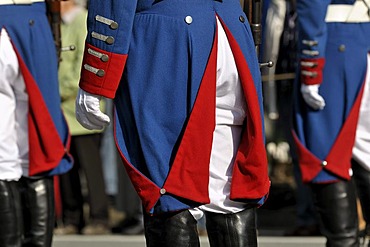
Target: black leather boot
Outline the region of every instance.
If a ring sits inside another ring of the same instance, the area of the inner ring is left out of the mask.
[[[257,247],[256,213],[256,208],[249,208],[237,213],[231,214],[221,214],[217,213],[205,212],[206,220],[206,225],[209,241],[211,247]]]
[[[21,204],[19,192],[18,187],[18,182],[14,181],[6,181],[0,180],[0,246],[9,247],[18,247],[22,246],[22,217]]]
[[[55,220],[55,216],[54,211],[55,207],[54,200],[54,190],[53,177],[48,177],[35,179],[22,177],[20,181],[21,183],[21,195],[23,206],[24,236],[23,246],[42,247],[50,247],[52,243],[52,239]]]
[[[357,191],[357,194],[361,204],[362,214],[364,219],[366,223],[365,237],[369,235],[370,233],[370,172],[360,165],[357,161],[353,160],[352,159],[352,164],[353,176],[355,183]],[[368,247],[370,247],[370,242],[369,240]]]
[[[355,247],[359,246],[359,238],[358,221],[356,199],[355,189],[353,181],[350,181],[343,181],[327,184],[312,184],[312,186],[314,197],[314,201],[321,220],[321,231],[327,240],[326,247]]]
[[[151,216],[144,213],[144,226],[146,242],[147,247],[199,247],[200,245],[197,228],[197,222],[192,215],[188,210],[185,210],[180,212],[174,213],[167,213],[160,215]]]

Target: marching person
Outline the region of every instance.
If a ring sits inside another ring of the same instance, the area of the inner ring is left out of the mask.
[[[57,54],[46,12],[46,5],[44,1],[40,0],[24,2],[0,0],[0,24],[1,28],[0,41],[0,173],[0,246],[35,246],[44,247],[51,246],[54,226],[54,185],[53,176],[67,171],[71,168],[72,160],[69,155],[68,150],[69,135],[67,126],[61,110],[57,76]]]
[[[370,65],[370,17],[369,0],[341,0],[337,1],[323,0],[297,0],[297,6],[299,26],[300,64],[300,79],[298,84],[294,110],[295,118],[294,125],[296,145],[299,156],[299,162],[303,181],[311,184],[314,194],[315,201],[322,223],[321,232],[327,239],[327,246],[339,246],[343,247],[359,245],[358,232],[358,223],[355,187],[362,206],[365,221],[370,222],[370,125],[369,119],[370,107]]]
[[[161,0],[91,0],[88,9],[88,31],[82,68],[79,94],[76,101],[76,117],[82,125],[89,129],[100,129],[109,124],[110,119],[99,110],[99,102],[102,97],[114,98],[115,108],[114,120],[116,141],[126,169],[142,201],[144,212],[144,228],[147,246],[200,246],[196,222],[205,213],[210,246],[236,247],[241,246],[257,246],[255,209],[265,201],[270,184],[267,172],[267,158],[265,153],[260,71],[249,23],[241,8],[239,0]]]

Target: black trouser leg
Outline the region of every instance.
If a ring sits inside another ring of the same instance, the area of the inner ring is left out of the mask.
[[[0,246],[5,247],[18,247],[22,246],[22,217],[21,204],[19,192],[18,187],[18,182],[14,181],[6,181],[0,180]]]
[[[62,219],[65,226],[72,225],[76,227],[80,230],[84,227],[85,223],[84,221],[83,206],[83,197],[81,187],[81,181],[80,179],[78,161],[77,163],[75,158],[75,163],[71,170],[66,173],[60,175],[59,177],[62,206],[63,210],[62,211]]]
[[[197,229],[197,222],[192,215],[188,210],[185,210],[180,212],[174,213],[166,213],[161,215],[151,216],[144,213],[144,222],[146,243],[148,247],[199,247],[200,245]]]
[[[34,179],[22,177],[20,181],[21,183],[21,193],[23,209],[24,233],[24,241],[23,246],[42,247],[47,247],[51,246],[55,219],[54,208],[54,190],[53,177],[49,177],[37,179]]]
[[[321,220],[321,229],[322,233],[327,239],[326,247],[350,247],[359,246],[358,231],[358,222],[356,198],[354,183],[351,181],[339,181],[339,182],[327,184],[312,184],[312,188],[314,193],[314,201]]]
[[[105,189],[105,183],[103,173],[102,162],[100,154],[100,142],[101,134],[91,134],[87,135],[72,136],[71,149],[71,153],[74,158],[76,163],[82,168],[87,181],[89,212],[90,220],[89,218],[90,223],[98,223],[108,225],[108,198]],[[75,189],[81,190],[80,184],[76,184]]]
[[[360,165],[357,161],[353,160],[352,161],[352,165],[353,175],[357,191],[357,194],[361,204],[361,206],[363,217],[366,223],[366,233],[369,234],[370,232],[370,172]],[[369,247],[370,247],[370,241],[369,243]]]
[[[211,247],[257,247],[256,213],[256,208],[250,208],[237,213],[231,214],[221,214],[217,213],[205,212],[206,220],[206,226],[208,234],[209,241]]]

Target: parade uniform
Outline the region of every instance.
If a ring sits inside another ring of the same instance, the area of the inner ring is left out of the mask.
[[[36,246],[46,246],[51,243],[54,214],[53,175],[64,173],[71,168],[72,160],[68,152],[69,138],[68,129],[60,107],[60,101],[57,77],[57,60],[56,51],[49,23],[47,18],[45,2],[19,1],[1,0],[0,5],[0,24],[1,28],[0,51],[0,102],[2,119],[0,125],[0,178],[2,194],[1,203],[10,207],[8,213],[0,216],[3,223],[0,233],[0,241],[6,246],[18,246],[22,240],[22,224],[24,229],[24,244],[32,244]],[[19,211],[23,209],[23,220]]]
[[[143,203],[145,211],[146,236],[148,245],[155,246],[155,228],[160,229],[161,221],[148,215],[164,215],[182,211],[189,215],[188,209],[199,209],[216,214],[233,214],[263,204],[269,189],[270,183],[267,174],[267,162],[264,144],[263,116],[260,73],[253,40],[247,18],[241,8],[239,1],[190,0],[158,1],[149,0],[127,1],[89,1],[88,32],[80,84],[81,89],[89,94],[115,98],[115,128],[116,142],[128,173]],[[84,114],[76,114],[83,126],[87,121]],[[166,241],[180,239],[181,235],[167,233],[171,236]],[[77,110],[84,104],[77,98]],[[245,233],[241,230],[240,237],[242,242]],[[184,238],[180,244],[187,244],[188,240]],[[248,224],[254,220],[249,216]],[[189,221],[194,227],[194,219]],[[212,222],[210,215],[208,222]]]
[[[350,218],[357,219],[355,205],[355,195],[350,181],[353,174],[357,185],[366,179],[356,174],[368,174],[370,163],[369,120],[365,118],[369,111],[369,62],[370,42],[369,38],[370,28],[370,13],[368,0],[314,1],[301,0],[296,2],[299,21],[300,71],[294,107],[294,133],[301,172],[303,181],[307,183],[313,183],[313,187],[316,192],[316,197],[321,199],[321,203],[339,200],[330,207],[320,211],[324,222],[333,222],[326,225],[325,234],[328,238],[328,244],[335,246],[335,241],[331,241],[336,232],[326,232],[332,225],[341,224],[340,220],[335,223],[333,218],[335,207]],[[361,200],[369,206],[370,198],[370,193]],[[340,202],[340,192],[346,193],[346,197]],[[356,246],[349,243],[343,242],[341,246]],[[345,217],[336,217],[343,222]],[[361,168],[365,172],[355,172]],[[357,222],[352,222],[353,227]],[[370,186],[369,182],[366,191]]]

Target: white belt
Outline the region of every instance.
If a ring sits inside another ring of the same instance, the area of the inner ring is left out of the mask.
[[[25,4],[31,4],[37,2],[43,2],[46,0],[0,0],[0,5],[8,5]]]
[[[366,22],[370,22],[370,17],[368,11],[370,11],[368,8],[370,5],[370,0],[366,0],[368,6],[366,6],[366,5],[362,0],[358,0],[352,5],[332,4],[328,6],[327,12],[325,20],[327,22],[340,22],[353,23]]]

